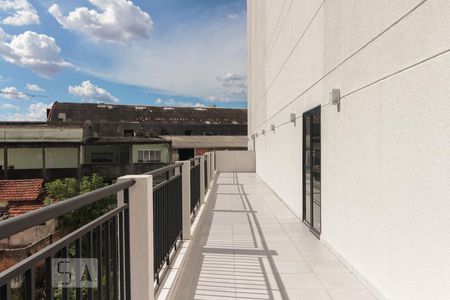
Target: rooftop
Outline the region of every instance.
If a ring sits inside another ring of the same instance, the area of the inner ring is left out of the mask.
[[[7,211],[4,213],[9,217],[13,217],[21,215],[35,210],[44,207],[44,205],[42,201],[38,201],[26,202],[21,201],[17,202],[11,202],[9,203]]]
[[[13,201],[35,201],[38,199],[42,192],[43,179],[24,179],[22,180],[0,180],[0,201],[8,202]]]
[[[214,108],[180,107],[169,107],[130,105],[97,104],[89,103],[63,103],[55,102],[49,112],[48,117],[49,124],[66,124],[75,123],[82,124],[87,121],[96,122],[129,122],[157,124],[163,123],[170,124],[191,124],[222,125],[234,125],[247,124],[247,109]]]

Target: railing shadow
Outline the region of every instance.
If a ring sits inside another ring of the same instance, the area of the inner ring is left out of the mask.
[[[245,299],[274,299],[273,290],[278,290],[282,299],[289,299],[273,258],[278,253],[269,248],[255,210],[253,208],[248,198],[244,185],[240,183],[238,173],[227,173],[225,177],[218,176],[218,179],[224,179],[222,184],[220,180],[214,185],[214,195],[207,204],[205,211],[199,225],[199,232],[192,241],[192,249],[185,266],[176,299],[232,299],[236,298]],[[218,203],[218,197],[232,197],[233,201],[240,201],[242,209],[237,209],[230,207],[224,208],[228,203]],[[240,217],[239,225],[233,226],[232,218],[237,215],[246,217]],[[231,193],[229,189],[220,190],[220,186],[236,186]]]

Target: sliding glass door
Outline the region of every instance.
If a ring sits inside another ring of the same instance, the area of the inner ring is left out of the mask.
[[[320,107],[307,112],[303,116],[303,220],[311,229],[313,233],[319,236],[321,231],[321,148],[320,126],[321,120]]]

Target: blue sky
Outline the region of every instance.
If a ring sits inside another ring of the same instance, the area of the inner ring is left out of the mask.
[[[247,59],[246,38],[246,0],[240,0],[127,0],[87,0],[83,1],[65,0],[1,0],[0,5],[0,91],[0,120],[41,120],[45,118],[45,110],[53,101],[68,102],[91,102],[175,106],[195,106],[246,107],[246,65]]]

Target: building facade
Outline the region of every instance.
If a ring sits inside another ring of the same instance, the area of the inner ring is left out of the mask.
[[[4,122],[0,127],[0,179],[14,179],[41,178],[48,180],[70,177],[77,178],[97,173],[105,179],[111,181],[124,174],[138,174],[147,172],[160,167],[170,162],[170,142],[157,137],[140,138],[128,137],[105,138],[93,137],[84,138],[84,128],[76,125],[55,126],[44,123],[17,124]]]
[[[446,299],[450,293],[450,236],[448,232],[450,225],[449,179],[450,175],[450,83],[450,5],[446,0],[364,1],[248,0],[249,83],[249,148],[256,150],[256,171],[306,226],[357,273],[380,298],[395,299]]]

